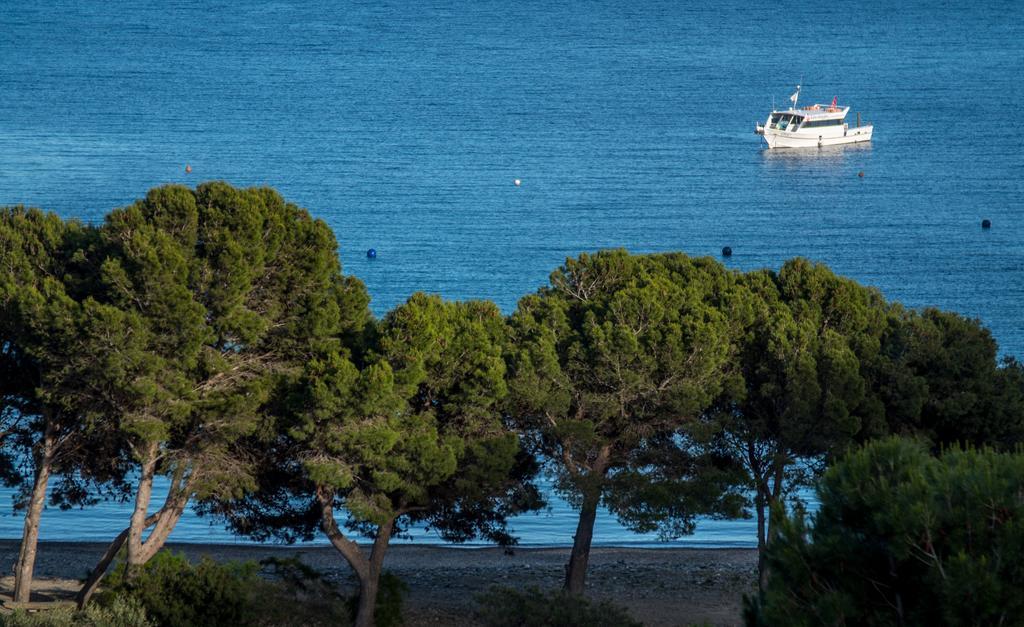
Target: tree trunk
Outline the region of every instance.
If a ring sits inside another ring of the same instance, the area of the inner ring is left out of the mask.
[[[597,511],[601,492],[594,490],[584,496],[572,550],[566,570],[566,576],[564,588],[569,593],[579,595],[583,594],[585,586],[585,580]]]
[[[766,550],[767,546],[766,527],[766,510],[767,504],[763,489],[759,486],[757,490],[757,495],[755,498],[755,504],[757,519],[758,563],[758,579],[759,591],[763,592],[767,583]]]
[[[375,627],[375,610],[384,557],[387,550],[397,515],[378,527],[369,558],[365,557],[357,544],[343,535],[333,515],[333,493],[322,488],[316,491],[322,514],[321,522],[323,530],[332,544],[342,555],[355,573],[359,581],[359,599],[354,627]]]
[[[30,602],[31,587],[37,550],[40,520],[45,503],[46,493],[54,455],[54,442],[51,425],[48,420],[44,436],[42,449],[31,497],[24,520],[23,535],[16,568],[14,602]]]
[[[360,579],[359,597],[358,602],[357,611],[354,623],[354,627],[374,627],[375,623],[375,616],[376,602],[379,584],[379,576],[375,578],[372,576],[364,580]]]
[[[600,450],[596,458],[589,468],[589,474],[577,475],[577,480],[582,484],[583,500],[573,546],[569,561],[566,567],[566,576],[564,588],[569,593],[579,595],[583,594],[593,534],[593,530],[605,476],[609,466],[611,453],[611,445],[605,445]]]
[[[368,576],[360,581],[359,601],[355,623],[355,627],[373,627],[375,623],[375,612],[383,566],[383,561],[390,539],[394,524],[394,518],[378,528],[371,552],[369,563]]]
[[[769,497],[770,513],[774,506],[779,502],[783,492],[785,465],[785,461],[781,461],[777,463],[774,476],[772,488]],[[778,536],[778,526],[772,524],[771,518],[769,518],[767,542],[769,545],[774,538]]]
[[[753,439],[746,439],[746,462],[748,471],[755,487],[755,508],[757,520],[758,576],[759,591],[763,593],[767,580],[766,556],[767,540],[767,510],[769,498],[769,492],[766,478],[761,459]]]
[[[185,477],[184,467],[179,467],[175,472],[163,506],[158,512],[159,516],[155,521],[153,530],[147,538],[138,556],[141,566],[145,564],[163,547],[177,523],[180,519],[191,497],[191,480]]]
[[[104,576],[109,566],[128,538],[131,527],[127,527],[119,534],[109,546],[97,565],[90,573],[76,597],[76,602],[80,610],[85,608]],[[146,520],[146,527],[151,526],[157,522],[163,513],[162,511],[149,516]]]
[[[179,520],[191,496],[191,476],[186,476],[184,465],[179,465],[175,470],[163,505],[159,511],[154,523],[148,523],[151,517],[148,513],[158,455],[157,444],[148,445],[143,461],[135,507],[132,515],[127,537],[127,574],[130,579],[163,547],[173,529]],[[144,531],[151,525],[155,527],[143,543],[142,538]]]
[[[158,446],[156,442],[146,443],[141,462],[141,472],[137,489],[134,509],[130,521],[127,543],[127,572],[129,577],[133,577],[138,568],[145,563],[142,559],[143,549],[143,535],[152,493],[152,487],[157,461]]]
[[[757,513],[758,517],[758,558],[759,590],[763,592],[767,584],[769,573],[766,561],[766,551],[772,541],[778,534],[778,527],[772,523],[770,514],[774,511],[776,503],[778,503],[782,493],[785,466],[783,462],[776,461],[774,471],[771,478],[772,484],[768,486],[767,479],[759,480]]]

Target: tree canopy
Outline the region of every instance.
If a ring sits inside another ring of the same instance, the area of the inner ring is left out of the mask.
[[[888,390],[886,395],[892,432],[924,436],[938,448],[948,444],[986,445],[1009,449],[1024,441],[1024,370],[1019,362],[1011,358],[1000,360],[997,345],[990,332],[980,322],[954,313],[930,308],[907,313],[903,321],[903,327],[893,334],[886,347],[890,361],[888,381],[904,382],[901,386]]]
[[[363,340],[354,346],[337,341],[310,360],[300,375],[286,384],[276,424],[267,431],[271,440],[253,439],[252,447],[271,455],[257,491],[243,499],[211,507],[239,531],[257,537],[310,538],[318,525],[360,579],[360,599],[356,623],[371,626],[383,560],[390,539],[418,520],[438,530],[446,539],[459,541],[481,536],[506,543],[512,540],[505,528],[506,516],[540,505],[535,489],[527,483],[534,464],[522,450],[517,436],[505,427],[499,404],[506,393],[503,354],[505,338],[504,320],[494,304],[479,302],[454,303],[418,293],[359,336]],[[356,543],[352,534],[371,537],[373,545],[367,556]],[[335,515],[336,508],[345,508],[348,519]]]
[[[854,452],[826,472],[817,490],[820,507],[812,517],[799,508],[790,517],[778,517],[779,535],[766,554],[772,573],[764,594],[748,603],[748,624],[766,625],[870,624],[875,625],[998,624],[1019,625],[1024,614],[1024,600],[1019,593],[1024,577],[1019,557],[1024,547],[1024,507],[1019,494],[1024,479],[1024,455],[952,449],[935,458],[922,443],[888,438]]]
[[[749,293],[752,315],[738,317],[735,364],[741,385],[726,388],[706,414],[713,450],[732,458],[745,469],[754,500],[758,524],[758,544],[762,554],[769,540],[767,511],[799,487],[808,485],[830,456],[840,452],[865,433],[885,433],[885,408],[872,394],[867,366],[877,357],[889,315],[893,315],[879,293],[837,276],[826,268],[798,258],[786,263],[778,273],[765,270],[745,274],[740,282]],[[761,563],[762,584],[767,574]]]
[[[583,588],[596,510],[603,500],[626,524],[641,529],[660,528],[669,536],[690,531],[695,514],[737,511],[738,500],[727,498],[717,481],[723,474],[694,471],[713,464],[680,441],[684,427],[698,417],[727,383],[731,350],[727,317],[709,302],[712,290],[729,279],[721,265],[709,260],[692,260],[682,255],[632,256],[623,251],[605,251],[569,260],[551,275],[550,286],[522,299],[510,320],[512,333],[509,413],[547,461],[557,480],[556,485],[581,511],[573,551],[567,570],[566,589],[579,594]]]
[[[52,478],[58,480],[49,501],[64,508],[96,501],[97,488],[122,488],[125,470],[119,443],[103,437],[104,419],[114,407],[107,391],[118,384],[123,374],[111,365],[117,352],[135,350],[128,315],[97,300],[94,258],[100,245],[96,230],[37,210],[15,207],[0,211],[0,314],[0,340],[3,344],[0,368],[5,376],[0,384],[3,452],[0,456],[0,471],[5,482],[22,485],[19,506],[25,510],[25,523],[16,574],[15,599],[28,601],[34,566],[38,528]]]
[[[334,237],[329,228],[269,189],[236,189],[224,183],[207,183],[192,190],[177,185],[153,189],[144,200],[110,213],[100,231],[111,252],[102,264],[102,280],[111,303],[134,318],[145,355],[124,365],[135,374],[121,392],[118,426],[139,465],[139,480],[135,492],[135,507],[127,539],[129,564],[143,564],[163,544],[191,496],[231,498],[254,486],[251,462],[230,452],[232,442],[255,431],[278,371],[299,366],[309,355],[310,340],[323,327],[339,326],[347,318],[365,316],[366,298],[362,288],[341,276]],[[172,484],[152,534],[143,542],[154,474],[169,474]]]

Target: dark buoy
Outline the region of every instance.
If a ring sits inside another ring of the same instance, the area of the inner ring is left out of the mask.
[[[374,259],[377,257],[377,253],[375,249],[371,248],[369,249],[368,249],[366,253],[366,257],[369,259]]]
[[[991,228],[991,221],[988,219],[983,219],[981,223],[981,225],[983,229],[987,229]]]
[[[858,173],[858,177],[863,178],[865,175],[864,171],[859,171]]]
[[[731,257],[732,253],[732,251],[731,247],[727,246],[722,249],[721,253],[723,257]]]

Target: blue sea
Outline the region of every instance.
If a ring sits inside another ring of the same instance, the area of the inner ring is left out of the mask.
[[[942,2],[678,2],[385,2],[270,1],[117,2],[7,2],[0,13],[0,204],[24,203],[92,222],[157,185],[223,179],[237,185],[270,185],[330,224],[338,236],[344,268],[366,282],[379,315],[420,289],[454,299],[487,298],[510,312],[521,295],[537,289],[567,256],[609,247],[717,256],[724,245],[734,250],[727,264],[737,268],[777,267],[795,255],[818,260],[911,306],[938,306],[983,319],[1008,355],[1024,355],[1024,2]],[[798,82],[803,85],[801,104],[837,100],[876,125],[871,145],[800,152],[765,151],[752,131],[774,104],[781,107]],[[109,539],[127,524],[126,507],[110,503],[81,511],[45,513],[43,539]],[[570,544],[576,521],[571,510],[557,499],[549,512],[513,521],[525,545]],[[703,521],[695,534],[671,546],[755,546],[752,521]],[[193,516],[181,520],[173,541],[238,542],[216,525]],[[632,534],[604,515],[597,525],[595,544],[650,545],[656,537]],[[0,538],[19,537],[21,520],[9,513],[9,492],[0,492]],[[416,542],[440,542],[432,533],[413,531]]]

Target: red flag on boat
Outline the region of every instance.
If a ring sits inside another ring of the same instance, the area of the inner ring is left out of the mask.
[[[832,107],[834,108],[837,107],[837,96],[834,96],[831,106]]]

